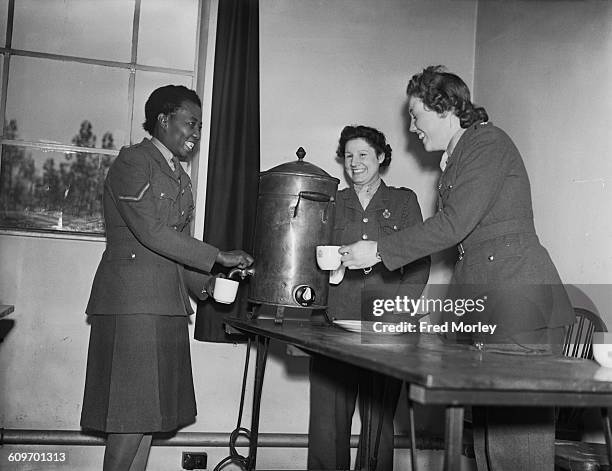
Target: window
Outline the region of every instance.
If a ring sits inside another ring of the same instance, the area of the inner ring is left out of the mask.
[[[29,0],[0,0],[0,123],[0,229],[103,235],[102,198],[104,178],[120,147],[141,141],[146,134],[142,127],[145,100],[154,88],[171,83],[195,88],[199,0]]]

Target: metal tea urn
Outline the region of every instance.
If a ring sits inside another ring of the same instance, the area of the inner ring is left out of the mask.
[[[276,306],[276,322],[282,322],[284,307],[318,309],[327,308],[329,273],[318,268],[315,255],[317,245],[329,245],[332,241],[334,221],[336,192],[339,181],[314,164],[304,161],[306,153],[301,146],[296,153],[298,160],[280,165],[260,173],[256,223],[253,248],[255,267],[250,283],[248,300],[256,305],[266,304]]]

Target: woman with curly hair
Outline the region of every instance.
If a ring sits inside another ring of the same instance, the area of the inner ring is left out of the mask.
[[[486,313],[488,321],[498,325],[495,336],[476,338],[475,346],[482,349],[513,354],[551,353],[561,349],[564,326],[574,322],[573,310],[556,269],[547,251],[540,243],[535,231],[529,179],[521,155],[508,135],[489,121],[485,108],[473,106],[467,86],[462,79],[439,66],[431,66],[412,77],[407,88],[409,110],[411,118],[410,131],[415,133],[429,152],[444,151],[441,161],[442,174],[438,186],[438,212],[424,222],[375,240],[363,240],[341,247],[343,265],[351,269],[374,267],[380,262],[389,270],[450,247],[458,246],[458,259],[454,268],[451,292],[455,297],[484,293],[488,296]],[[554,414],[552,408],[528,408],[474,407],[473,412],[475,451],[479,470],[554,469]]]
[[[311,361],[310,418],[308,460],[308,470],[350,469],[350,440],[352,419],[358,394],[362,426],[355,470],[370,466],[363,459],[378,447],[378,470],[393,470],[393,419],[401,387],[401,381],[327,357],[314,355]],[[346,126],[341,133],[337,153],[351,186],[338,192],[336,200],[336,211],[333,244],[345,244],[357,238],[374,240],[413,225],[422,223],[422,214],[415,194],[411,189],[388,187],[381,178],[380,170],[390,164],[392,150],[382,132],[368,126]],[[347,271],[339,284],[330,286],[328,301],[328,317],[336,319],[361,319],[361,291],[368,288],[377,288],[383,285],[392,291],[400,290],[415,299],[419,297],[428,279],[430,262],[428,256],[418,261],[390,270],[381,265],[369,270]]]

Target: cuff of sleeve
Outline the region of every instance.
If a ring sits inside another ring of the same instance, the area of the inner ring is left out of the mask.
[[[393,256],[388,255],[389,251],[386,249],[384,239],[378,241],[377,247],[377,251],[376,256],[380,259],[383,264],[389,271],[393,271],[401,267],[403,265],[401,264],[394,263]]]
[[[208,269],[205,271],[209,272],[211,271],[213,267],[216,262],[217,257],[220,251],[220,250],[215,248],[215,249],[211,255],[212,255],[210,259],[208,261]]]
[[[199,294],[199,298],[202,300],[207,300],[210,295],[207,290],[209,279],[207,279],[203,284]]]

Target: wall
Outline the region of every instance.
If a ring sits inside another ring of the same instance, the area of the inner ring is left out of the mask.
[[[612,151],[608,143],[612,121],[612,27],[612,2],[600,0],[572,1],[509,1],[490,0],[479,2],[476,43],[475,101],[486,107],[492,121],[505,129],[515,141],[523,156],[531,180],[536,226],[542,242],[549,250],[565,282],[574,284],[571,293],[576,303],[597,309],[612,329],[612,295],[606,284],[612,283],[612,222],[609,205],[612,200]]]
[[[298,146],[307,148],[307,159],[339,177],[342,169],[333,158],[340,128],[349,123],[367,123],[386,131],[394,150],[394,161],[387,179],[389,184],[410,186],[417,192],[427,214],[432,212],[432,189],[437,177],[436,160],[427,159],[406,139],[402,105],[408,76],[431,62],[447,63],[472,81],[475,1],[340,0],[329,1],[261,0],[262,170],[291,159]],[[15,304],[12,329],[0,346],[0,425],[5,428],[78,430],[89,332],[84,313],[94,272],[105,245],[95,241],[0,235],[0,303]],[[245,350],[244,346],[208,344],[192,341],[192,354],[199,421],[183,431],[228,432],[235,428]],[[307,433],[308,409],[307,361],[299,358],[288,360],[282,348],[274,349],[266,371],[260,432]],[[264,468],[305,468],[305,449],[260,450],[257,463]],[[102,447],[46,447],[45,451],[69,451],[70,469],[100,469]],[[149,470],[178,469],[183,448],[153,447]],[[5,446],[0,453],[2,469],[32,469],[23,464],[8,468],[5,456],[11,451],[39,451],[43,448]],[[226,456],[230,450],[209,448],[209,469]],[[242,424],[250,427],[250,399],[248,395]],[[200,181],[205,181],[205,168],[200,168]]]

